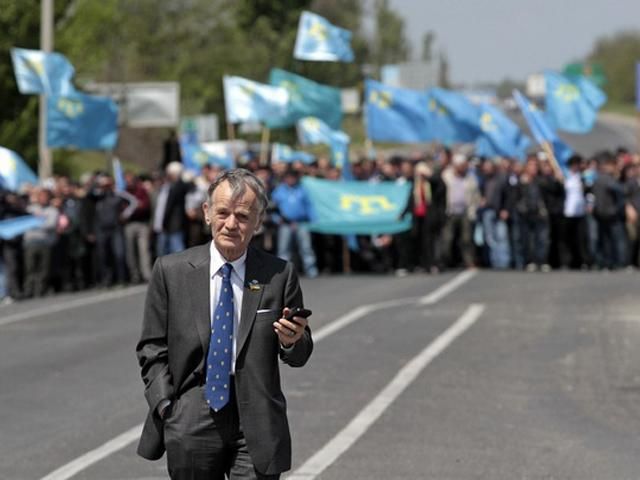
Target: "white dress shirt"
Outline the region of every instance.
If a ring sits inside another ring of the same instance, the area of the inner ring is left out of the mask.
[[[160,234],[163,230],[163,225],[165,212],[168,199],[170,186],[165,182],[161,187],[157,197],[156,202],[153,220],[153,231]]]
[[[565,188],[565,194],[564,215],[569,218],[581,217],[585,215],[586,211],[586,204],[581,176],[578,172],[569,172],[566,177],[564,184]]]
[[[237,349],[237,335],[240,322],[246,266],[246,259],[247,255],[246,251],[241,257],[232,262],[228,262],[219,252],[212,241],[210,247],[210,307],[209,311],[212,327],[213,325],[213,312],[219,298],[221,289],[222,279],[221,267],[226,263],[230,263],[233,266],[230,278],[233,292],[234,324],[233,332],[231,373],[235,375],[235,369]]]
[[[220,269],[225,263],[229,263],[233,266],[230,279],[232,285],[234,308],[234,323],[232,349],[232,364],[231,373],[235,374],[236,359],[237,353],[237,336],[240,320],[245,279],[247,251],[234,262],[227,262],[217,249],[212,241],[210,247],[210,310],[211,323],[213,327],[213,318],[214,307],[217,303],[220,294],[222,282],[222,275]],[[164,411],[172,402],[168,399],[164,399],[159,404],[156,411],[163,417]],[[281,345],[280,348],[285,352],[289,352],[293,351],[294,345],[287,347]]]

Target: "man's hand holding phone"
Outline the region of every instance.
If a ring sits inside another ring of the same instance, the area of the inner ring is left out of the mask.
[[[297,308],[291,309],[286,307],[283,310],[281,318],[273,324],[275,333],[277,334],[281,344],[284,347],[289,347],[296,343],[302,336],[308,323],[307,319],[312,313],[310,310],[302,308]]]

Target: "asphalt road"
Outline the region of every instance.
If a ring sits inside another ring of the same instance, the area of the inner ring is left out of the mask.
[[[587,135],[581,135],[565,133],[561,133],[561,138],[576,151],[584,155],[589,156],[605,149],[614,151],[619,147],[623,147],[633,152],[640,152],[640,124],[638,119],[614,114],[605,114],[599,114],[598,119],[592,131]]]
[[[327,463],[316,479],[638,479],[640,468],[640,315],[639,278],[637,273],[566,273],[540,274],[479,272],[452,292],[424,306],[417,300],[451,281],[455,273],[436,276],[414,275],[404,278],[376,276],[326,277],[302,282],[308,306],[315,311],[311,322],[315,332],[322,332],[311,361],[303,370],[283,369],[294,444],[294,471],[328,444],[341,446],[335,436],[371,402],[409,362],[430,346],[475,303],[485,306],[481,315],[410,380],[377,417],[371,418],[353,444]],[[116,298],[90,303],[96,292],[23,303],[0,308],[0,479],[39,479],[144,421],[146,407],[133,350],[141,325],[143,291],[116,290]],[[78,472],[73,479],[166,479],[164,460],[150,463],[136,457],[132,443]],[[330,334],[325,327],[356,308],[369,305],[349,317],[353,322]],[[380,304],[393,299],[408,299],[402,305]]]
[[[603,150],[615,151],[619,147],[623,147],[632,152],[640,151],[640,125],[638,119],[617,114],[601,113],[598,118],[591,132],[585,135],[574,134],[563,132],[559,133],[560,137],[576,152],[584,156],[589,157]],[[519,111],[514,111],[509,114],[526,134],[530,136],[529,128]]]

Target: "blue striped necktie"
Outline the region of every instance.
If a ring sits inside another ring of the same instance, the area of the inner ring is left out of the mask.
[[[222,280],[219,298],[214,309],[209,349],[207,357],[207,371],[205,389],[205,398],[210,408],[217,412],[228,403],[230,392],[230,379],[232,358],[233,324],[234,311],[233,302],[233,293],[230,278],[232,270],[232,264],[226,263],[221,267]]]

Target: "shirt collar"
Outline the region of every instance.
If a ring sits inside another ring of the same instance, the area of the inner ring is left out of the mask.
[[[217,249],[214,242],[211,240],[210,247],[211,264],[210,271],[210,278],[217,274],[221,267],[226,263],[231,263],[233,270],[243,281],[245,276],[247,252],[246,251],[237,259],[231,262],[227,261]]]

